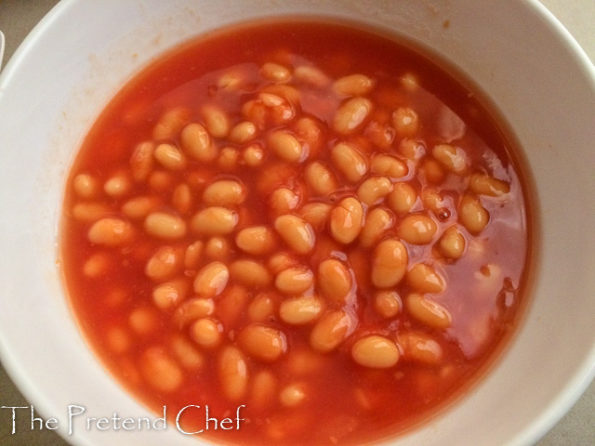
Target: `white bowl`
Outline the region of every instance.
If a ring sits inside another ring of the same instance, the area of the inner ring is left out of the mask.
[[[485,377],[466,396],[427,423],[399,438],[399,445],[525,445],[533,443],[558,420],[586,388],[595,373],[595,276],[593,199],[595,155],[595,69],[565,30],[536,1],[470,2],[403,0],[399,2],[360,0],[338,2],[330,0],[280,2],[272,0],[184,1],[136,0],[93,2],[70,0],[61,2],[31,33],[0,76],[0,268],[0,354],[11,376],[40,413],[60,419],[60,433],[72,443],[101,445],[146,444],[198,444],[170,429],[165,432],[88,431],[78,423],[69,435],[66,412],[69,404],[86,405],[86,416],[110,416],[114,411],[129,416],[149,415],[105,370],[83,341],[64,294],[56,264],[58,224],[65,177],[71,161],[90,125],[119,87],[151,59],[174,44],[215,27],[255,17],[303,13],[349,18],[392,30],[439,53],[477,83],[506,118],[523,148],[536,188],[535,207],[540,230],[532,302],[514,340]]]

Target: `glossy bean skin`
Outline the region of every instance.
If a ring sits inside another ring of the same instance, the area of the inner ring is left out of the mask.
[[[333,129],[337,132],[344,135],[352,133],[360,127],[367,119],[373,107],[372,102],[366,98],[360,97],[356,97],[346,101],[340,106],[335,115],[333,121]]]
[[[289,247],[299,254],[307,254],[313,249],[315,242],[315,234],[310,224],[306,222],[301,218],[294,215],[287,214],[281,216],[276,219],[274,225],[277,232]]]
[[[195,293],[201,297],[209,298],[219,295],[226,288],[230,275],[229,270],[225,264],[216,261],[204,266],[197,274],[194,280],[194,285],[193,285]]]
[[[348,181],[354,183],[359,181],[368,172],[368,163],[366,159],[358,150],[354,145],[343,142],[340,142],[334,146],[331,152],[331,158],[334,165]]]
[[[460,222],[471,234],[478,234],[486,227],[489,222],[489,213],[482,205],[479,199],[472,195],[468,194],[463,196],[460,202],[458,210]]]
[[[102,245],[110,247],[117,247],[129,243],[134,236],[134,230],[131,224],[124,220],[116,218],[103,218],[94,223],[88,231],[88,240],[97,245]]]
[[[258,360],[265,362],[275,362],[287,349],[287,342],[284,334],[280,331],[263,324],[254,323],[249,325],[240,332],[238,336],[238,343],[248,355]]]
[[[344,244],[348,244],[354,241],[359,234],[363,226],[364,212],[361,203],[356,199],[352,197],[344,198],[331,212],[330,217],[330,230],[331,234],[336,241]]]
[[[398,239],[386,239],[378,244],[374,252],[371,281],[377,288],[389,288],[398,284],[405,275],[408,262],[408,254],[404,245]]]
[[[238,215],[235,211],[219,206],[212,206],[206,208],[194,215],[191,221],[191,229],[196,233],[202,235],[226,235],[233,232],[238,222]]]
[[[344,263],[336,259],[327,259],[320,263],[318,269],[318,287],[323,296],[332,301],[344,303],[352,290],[353,284],[352,278],[349,270]]]
[[[242,353],[238,348],[231,346],[226,346],[221,351],[218,358],[218,370],[221,387],[226,398],[232,401],[240,401],[247,392],[249,374],[246,359]]]
[[[322,353],[327,353],[337,348],[348,335],[353,328],[353,322],[350,317],[342,310],[326,313],[316,324],[310,334],[310,346],[315,350]]]
[[[284,322],[291,325],[303,325],[311,323],[318,319],[322,313],[324,306],[323,302],[317,297],[303,296],[283,300],[279,308],[279,317]]]
[[[421,214],[414,214],[406,217],[400,223],[398,232],[400,237],[407,242],[412,244],[419,245],[427,244],[431,242],[437,230],[437,226],[431,217]]]
[[[430,300],[421,294],[415,293],[410,293],[405,300],[405,306],[408,312],[416,319],[422,323],[432,328],[441,329],[446,329],[451,325],[452,317],[450,313],[446,308],[434,301]]]
[[[385,337],[376,335],[372,335],[359,339],[353,346],[351,352],[353,360],[358,364],[365,367],[379,369],[390,368],[397,364],[400,356],[399,350],[395,343]]]

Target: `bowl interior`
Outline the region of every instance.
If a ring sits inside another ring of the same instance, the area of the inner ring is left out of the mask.
[[[534,299],[510,347],[475,388],[437,418],[400,438],[399,445],[438,444],[481,445],[527,444],[535,440],[558,419],[588,384],[594,375],[595,301],[590,297],[595,290],[593,216],[591,192],[595,189],[595,177],[587,167],[595,165],[592,123],[595,76],[593,67],[570,39],[536,2],[498,2],[487,8],[482,2],[460,3],[441,0],[435,2],[325,1],[298,0],[290,3],[260,0],[215,2],[183,0],[168,1],[87,2],[73,0],[61,2],[30,35],[0,77],[0,132],[5,150],[0,153],[0,202],[4,211],[0,223],[0,245],[8,255],[0,256],[0,280],[4,285],[4,298],[0,303],[0,354],[13,379],[44,415],[66,419],[68,405],[86,406],[85,416],[108,416],[114,412],[136,417],[149,414],[108,375],[82,339],[65,298],[56,264],[58,227],[65,176],[79,146],[95,117],[123,84],[146,63],[166,49],[193,36],[230,23],[269,16],[301,14],[346,18],[393,31],[443,56],[477,84],[497,107],[517,136],[534,179],[537,217],[540,223],[539,255],[535,263]],[[129,444],[130,436],[146,445],[191,442],[170,428],[166,432],[136,431],[132,433],[86,431],[82,418],[74,421],[70,435],[67,423],[62,423],[60,433],[78,444]]]

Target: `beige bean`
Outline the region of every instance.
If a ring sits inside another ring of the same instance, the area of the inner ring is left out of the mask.
[[[333,129],[338,133],[344,135],[350,134],[356,131],[365,122],[373,108],[372,103],[369,99],[361,97],[355,97],[348,100],[339,107],[333,119]]]
[[[230,134],[228,139],[232,142],[238,144],[243,144],[254,139],[257,134],[257,129],[254,123],[247,121],[242,121],[234,126],[231,130]]]
[[[343,175],[349,182],[355,183],[361,180],[368,170],[368,166],[366,158],[352,145],[344,142],[340,142],[334,146],[331,152],[331,158],[334,165]]]
[[[308,147],[310,155],[318,153],[325,143],[324,133],[321,126],[320,122],[310,117],[301,117],[295,122],[294,127],[295,133],[304,144]]]
[[[443,166],[448,170],[459,175],[465,173],[468,167],[467,157],[463,149],[449,144],[438,144],[432,150],[432,156]]]
[[[445,230],[438,243],[439,251],[446,257],[454,260],[459,259],[464,254],[466,243],[464,235],[461,232],[456,226],[451,226]]]
[[[179,329],[183,328],[191,322],[200,318],[204,318],[213,314],[215,309],[215,304],[212,298],[192,298],[182,303],[175,311],[172,318],[174,322]]]
[[[212,104],[208,104],[201,107],[200,113],[204,121],[205,126],[209,134],[216,138],[223,138],[227,136],[230,130],[231,125],[228,117],[225,111],[219,106]]]
[[[242,157],[245,164],[250,167],[257,167],[263,164],[265,156],[264,151],[260,145],[255,143],[250,145],[251,146],[246,147],[242,153]]]
[[[401,238],[410,244],[421,245],[426,244],[431,242],[437,230],[437,226],[433,219],[426,215],[422,214],[407,215],[401,222],[398,229],[398,233]]]
[[[89,241],[95,244],[113,247],[121,246],[130,242],[134,236],[134,230],[132,225],[127,221],[117,218],[106,217],[99,220],[92,225],[88,232],[88,237]]]
[[[267,80],[274,82],[288,82],[291,78],[291,71],[284,66],[276,63],[268,62],[263,64],[260,70],[260,74]]]
[[[335,349],[344,341],[354,328],[354,322],[347,313],[342,310],[336,310],[325,314],[318,321],[310,333],[310,346],[318,352],[327,353]]]
[[[224,147],[220,152],[217,162],[218,167],[225,171],[232,171],[237,168],[240,154],[238,150],[232,147]]]
[[[99,187],[97,180],[89,174],[85,173],[82,173],[75,176],[73,180],[73,188],[75,193],[81,198],[92,198],[98,193]]]
[[[246,191],[242,184],[234,180],[219,180],[210,184],[203,192],[203,202],[209,206],[236,206],[242,204],[246,198]]]
[[[204,246],[203,242],[199,240],[194,242],[187,246],[184,255],[184,259],[183,263],[185,268],[189,270],[197,269],[199,263],[202,256]]]
[[[303,403],[307,396],[304,383],[294,383],[284,387],[281,391],[279,395],[279,400],[282,406],[287,407],[295,407]]]
[[[311,225],[298,216],[287,214],[276,218],[274,225],[277,232],[286,244],[293,250],[299,254],[307,254],[312,250],[315,244],[315,234]]]
[[[482,205],[478,198],[469,194],[465,194],[461,199],[458,210],[459,219],[463,226],[472,234],[479,234],[487,225],[489,221],[489,213]]]
[[[381,154],[373,157],[370,167],[372,173],[393,178],[400,178],[408,174],[408,169],[407,164],[400,160],[390,155]]]
[[[167,192],[172,188],[175,181],[175,178],[171,172],[167,171],[163,171],[155,171],[150,174],[148,180],[148,186],[153,190],[159,192]]]
[[[90,222],[94,222],[102,218],[109,216],[112,212],[110,208],[106,205],[101,203],[89,202],[82,202],[74,205],[71,212],[73,218],[77,220],[89,223]]]
[[[302,145],[294,135],[286,131],[281,130],[277,130],[270,133],[267,139],[267,143],[273,152],[282,159],[289,162],[300,162],[304,160],[307,155],[307,152]]]
[[[418,90],[419,89],[419,85],[420,83],[417,77],[412,73],[407,73],[400,78],[400,82],[404,89],[409,92],[414,92]]]
[[[404,245],[398,239],[386,239],[379,243],[375,249],[372,264],[372,268],[371,277],[373,285],[379,288],[389,288],[394,286],[399,283],[406,273],[408,261],[408,254]]]
[[[243,350],[252,358],[265,362],[273,362],[279,359],[287,350],[287,342],[284,333],[269,326],[258,323],[252,323],[245,327],[238,335],[238,343]]]
[[[240,350],[232,346],[225,346],[221,351],[219,355],[218,366],[219,377],[222,391],[226,398],[233,401],[241,401],[247,391],[249,374],[245,357]]]
[[[360,244],[362,247],[369,248],[378,242],[384,233],[394,225],[394,218],[388,211],[382,208],[374,208],[367,215],[364,226],[360,234],[359,239]]]
[[[183,367],[191,371],[196,371],[201,369],[205,364],[206,360],[201,352],[198,351],[192,344],[183,337],[177,334],[172,340],[170,345],[173,354]]]
[[[191,222],[191,227],[194,232],[200,235],[226,235],[233,232],[239,220],[238,213],[232,210],[218,206],[211,206],[200,211],[193,216]]]
[[[218,260],[223,261],[227,260],[231,256],[232,248],[230,242],[225,238],[221,236],[216,236],[209,238],[205,245],[204,252],[205,256],[210,259]]]
[[[486,174],[474,173],[469,178],[469,189],[476,194],[497,197],[506,194],[510,191],[510,186],[507,182],[497,179]]]
[[[172,392],[179,388],[182,384],[184,379],[183,372],[174,360],[160,347],[151,347],[142,354],[140,361],[140,369],[143,376],[150,385],[157,390],[163,392]]]
[[[306,65],[302,65],[295,68],[294,73],[294,77],[296,81],[307,84],[317,88],[323,88],[327,86],[330,82],[329,77],[321,70],[313,66]]]
[[[158,329],[159,319],[158,313],[153,308],[147,307],[141,307],[133,310],[129,316],[129,324],[133,331],[139,335],[144,336],[152,334]]]
[[[420,332],[409,331],[398,334],[398,342],[403,351],[403,358],[408,361],[412,361],[426,365],[434,366],[439,364],[442,360],[443,353],[440,344],[429,336]]]
[[[300,210],[300,216],[316,230],[321,230],[325,226],[330,214],[332,207],[326,203],[314,202],[304,205]]]
[[[161,115],[157,123],[153,129],[153,139],[158,140],[174,139],[188,121],[190,116],[190,110],[183,107],[177,107],[166,111]]]
[[[83,265],[83,273],[86,277],[93,278],[97,278],[107,273],[111,266],[112,262],[111,257],[106,253],[102,252],[98,252],[93,254],[87,259]]]
[[[318,319],[322,312],[324,307],[323,302],[315,296],[302,296],[292,298],[284,299],[279,306],[279,317],[284,322],[291,325],[303,325],[311,323]]]
[[[150,235],[161,239],[172,240],[183,238],[186,234],[186,224],[184,220],[177,216],[161,212],[153,212],[146,217],[144,223],[144,230]]]
[[[127,331],[120,327],[110,327],[105,333],[106,342],[109,347],[114,353],[119,354],[126,353],[130,348],[132,344],[130,337]]]
[[[167,169],[177,171],[185,169],[187,164],[186,159],[184,155],[177,147],[172,144],[166,143],[161,143],[155,148],[154,152],[154,156],[158,163]]]
[[[285,213],[297,208],[300,201],[300,197],[292,190],[286,187],[282,187],[274,190],[271,194],[269,198],[269,204],[273,211],[278,214]]]
[[[434,268],[426,264],[418,263],[411,267],[407,274],[406,278],[409,285],[418,292],[423,293],[439,293],[443,291],[445,287],[445,281]]]
[[[290,267],[298,264],[297,260],[288,253],[286,252],[281,252],[272,256],[269,260],[267,266],[275,275],[282,271]]]
[[[387,123],[382,123],[376,120],[372,120],[365,126],[364,135],[372,146],[377,147],[383,151],[387,151],[391,150],[392,145],[395,139],[396,133],[395,129]]]
[[[418,132],[420,124],[418,115],[414,110],[408,107],[400,107],[393,113],[392,118],[393,125],[397,132],[399,136],[404,137],[410,137],[414,135]]]
[[[336,94],[344,96],[360,96],[368,94],[373,88],[375,83],[374,80],[363,74],[351,74],[337,79],[333,84],[333,90]]]
[[[378,314],[385,318],[391,318],[397,315],[401,311],[402,305],[401,300],[399,295],[396,291],[392,290],[383,290],[375,293],[374,298],[374,308]]]
[[[193,287],[195,292],[199,297],[210,298],[217,296],[224,290],[228,282],[230,274],[226,265],[218,261],[214,261],[204,266],[197,274],[194,280]]]
[[[221,236],[215,236],[210,238],[209,238],[205,245],[204,253],[207,258],[213,259],[222,261],[227,260],[231,253],[232,249],[229,241],[225,238]]]
[[[125,173],[117,173],[110,177],[104,184],[103,188],[105,193],[109,196],[114,198],[118,198],[122,197],[126,195],[130,192],[131,188],[131,181]]]
[[[431,328],[442,329],[448,328],[451,324],[452,318],[450,312],[443,306],[434,301],[427,299],[424,295],[417,293],[410,293],[405,300],[405,306],[409,314],[415,319]]]
[[[178,185],[174,190],[172,194],[172,205],[178,212],[182,214],[186,214],[190,211],[192,204],[192,192],[188,184],[183,183]]]
[[[312,286],[314,277],[312,271],[306,267],[302,266],[293,266],[278,273],[275,279],[275,285],[277,289],[283,293],[293,295],[301,294],[307,290]]]
[[[218,321],[208,318],[202,318],[195,321],[190,327],[190,332],[189,332],[191,339],[203,348],[210,349],[217,347],[220,343],[222,338],[222,326]]]
[[[244,74],[238,71],[230,70],[221,75],[217,80],[217,84],[218,88],[229,91],[239,91],[244,85],[246,81]]]
[[[262,90],[263,93],[275,95],[284,99],[287,104],[296,105],[300,103],[301,99],[301,95],[300,90],[292,86],[284,84],[282,85],[277,84],[275,85],[269,85],[265,86]]]
[[[319,263],[317,280],[318,288],[323,296],[331,301],[341,303],[345,303],[349,295],[352,291],[353,285],[352,277],[348,267],[344,263],[337,259],[327,259]]]
[[[269,293],[259,293],[250,303],[248,307],[248,316],[252,322],[264,322],[270,319],[274,315],[275,309],[275,302]]]
[[[409,138],[403,138],[399,144],[398,149],[399,153],[405,157],[410,160],[419,160],[424,156],[426,152],[426,148],[424,142],[422,141]]]
[[[145,181],[152,170],[154,162],[153,155],[155,144],[150,141],[145,141],[137,144],[132,154],[129,162],[133,179],[138,182]]]
[[[254,226],[245,228],[239,231],[235,239],[236,244],[240,249],[249,254],[256,255],[263,255],[269,253],[275,248],[276,244],[275,236],[271,229],[265,226]]]
[[[159,281],[167,279],[171,277],[177,273],[181,267],[182,261],[182,254],[180,250],[167,245],[159,248],[149,259],[145,266],[145,274],[154,281]]]
[[[321,375],[324,367],[329,364],[327,357],[318,353],[307,347],[296,347],[291,349],[285,362],[288,375],[296,377],[306,375]]]
[[[151,196],[139,196],[128,200],[123,204],[121,209],[123,214],[127,217],[131,219],[137,220],[144,219],[147,215],[153,211],[159,206],[160,202],[159,198]]]
[[[348,244],[354,241],[359,234],[363,226],[364,211],[360,202],[356,199],[352,197],[347,197],[340,201],[338,205],[331,211],[330,218],[330,232],[333,238],[339,243]]]
[[[305,179],[307,184],[316,195],[328,195],[334,192],[338,186],[336,178],[333,174],[325,165],[318,161],[316,161],[309,164],[304,171]]]
[[[277,389],[277,379],[271,371],[267,370],[261,370],[255,374],[252,382],[251,397],[249,401],[250,407],[251,407],[257,410],[262,410],[270,406],[275,404],[275,397]]]
[[[382,202],[387,195],[393,190],[393,186],[390,180],[385,177],[371,177],[362,182],[357,191],[358,198],[363,203],[369,206]]]
[[[209,162],[215,159],[218,152],[216,146],[212,143],[211,138],[204,126],[198,123],[190,123],[181,131],[180,139],[183,150],[191,157],[202,162]]]
[[[443,167],[441,163],[431,158],[423,159],[419,169],[427,181],[430,183],[438,184],[444,181],[446,174]]]
[[[415,190],[410,184],[403,182],[393,184],[393,191],[387,196],[387,202],[390,208],[397,214],[407,214],[413,207],[417,199],[417,195]]]
[[[398,362],[400,355],[399,350],[395,343],[385,337],[377,335],[371,335],[358,339],[351,348],[351,354],[354,361],[361,366],[380,369],[393,367]]]
[[[270,274],[264,265],[254,260],[240,259],[231,263],[229,268],[232,279],[237,282],[243,285],[254,288],[265,287],[271,283],[272,279]]]
[[[186,296],[188,289],[188,284],[185,279],[179,278],[181,279],[176,279],[162,283],[155,287],[152,294],[153,301],[158,308],[164,310],[170,309],[180,303]]]

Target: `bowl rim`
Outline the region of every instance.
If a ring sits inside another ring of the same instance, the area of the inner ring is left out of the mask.
[[[522,430],[516,432],[510,444],[520,445],[531,444],[537,441],[555,425],[577,401],[595,377],[595,345],[593,345],[590,354],[576,370],[572,379],[567,381],[562,389],[547,407],[541,409],[530,424],[526,425]],[[19,46],[0,72],[0,102],[2,98],[1,92],[11,81],[18,70],[19,66],[28,56],[29,50],[41,40],[46,32],[62,14],[67,13],[69,8],[82,0],[61,0],[39,21]],[[590,82],[595,92],[595,66],[581,46],[561,22],[538,0],[529,0],[525,2],[526,8],[536,13],[541,20],[545,22],[575,61],[576,65]],[[43,389],[37,389],[36,383],[30,379],[12,348],[6,341],[4,333],[0,328],[0,360],[10,378],[30,403],[34,402],[40,413],[45,414],[49,413],[48,408],[53,405],[44,395]],[[78,444],[93,444],[79,433],[69,437],[63,437],[67,441],[74,441]],[[0,34],[0,41],[4,37]]]

